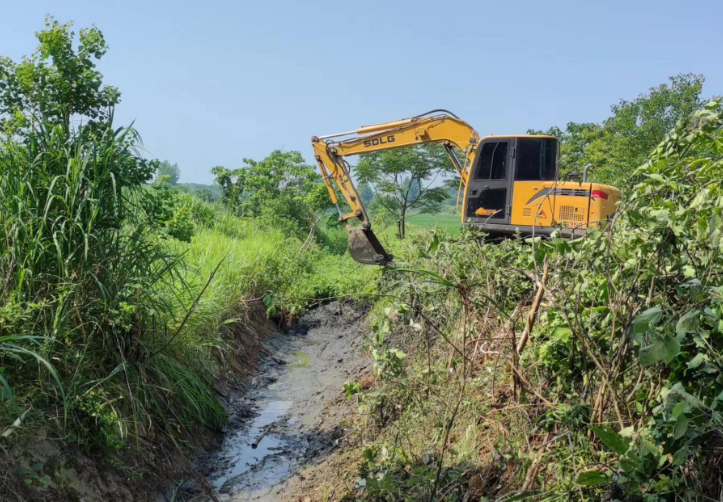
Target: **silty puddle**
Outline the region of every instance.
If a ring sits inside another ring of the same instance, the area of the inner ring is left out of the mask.
[[[208,482],[220,500],[229,502],[289,500],[295,489],[292,480],[304,465],[321,458],[338,446],[342,432],[339,423],[346,412],[344,406],[327,407],[329,403],[343,401],[342,387],[345,380],[356,378],[367,363],[362,357],[361,339],[357,337],[361,313],[337,303],[331,303],[318,308],[302,318],[305,328],[290,335],[280,335],[276,344],[277,352],[265,360],[254,383],[255,389],[244,397],[237,396],[230,406],[230,425],[220,449],[206,457],[199,468],[206,472]],[[201,493],[190,499],[184,494],[179,500],[208,500]]]

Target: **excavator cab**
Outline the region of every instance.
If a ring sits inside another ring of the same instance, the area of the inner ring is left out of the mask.
[[[467,222],[493,230],[495,225],[509,225],[512,218],[516,181],[554,181],[558,179],[559,142],[556,138],[542,136],[498,137],[494,136],[485,138],[481,141],[467,187],[465,210]]]
[[[493,136],[483,138],[478,148],[476,160],[467,183],[463,211],[463,222],[493,235],[518,234],[525,235],[549,235],[556,230],[566,237],[576,237],[584,235],[588,228],[596,226],[616,212],[616,203],[622,198],[619,190],[613,187],[589,182],[585,178],[581,181],[560,181],[558,164],[560,147],[557,138],[549,136]]]

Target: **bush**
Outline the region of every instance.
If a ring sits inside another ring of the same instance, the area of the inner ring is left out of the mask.
[[[410,353],[402,377],[381,379],[374,390],[356,396],[360,403],[395,403],[396,415],[385,406],[367,406],[368,411],[387,425],[371,448],[387,445],[391,462],[367,458],[360,469],[369,499],[417,497],[422,479],[410,484],[414,467],[431,445],[440,458],[424,497],[439,498],[444,473],[463,465],[465,480],[449,480],[452,488],[469,480],[467,497],[533,497],[533,487],[543,485],[542,500],[707,500],[718,496],[721,434],[723,323],[723,191],[723,110],[716,100],[677,125],[644,165],[634,171],[635,185],[612,222],[580,239],[508,240],[498,244],[485,243],[484,236],[468,232],[457,242],[428,236],[426,246],[393,250],[402,260],[423,259],[426,266],[386,273],[385,287],[410,314],[393,318],[386,343]]]

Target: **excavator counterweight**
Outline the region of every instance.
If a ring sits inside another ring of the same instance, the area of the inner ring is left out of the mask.
[[[432,143],[439,143],[445,148],[460,179],[460,195],[457,206],[463,224],[479,228],[491,234],[549,235],[557,229],[564,236],[579,236],[614,214],[617,202],[621,199],[619,190],[614,187],[586,182],[559,182],[559,140],[551,136],[490,136],[481,138],[471,126],[446,110],[435,110],[422,115],[396,121],[361,127],[355,131],[312,138],[315,157],[332,201],[336,206],[340,221],[349,231],[349,251],[354,260],[364,264],[390,265],[392,259],[372,231],[370,221],[352,179],[346,157],[383,150]],[[341,210],[334,186],[338,188],[352,212],[345,214]],[[462,152],[462,159],[454,152],[455,148]]]

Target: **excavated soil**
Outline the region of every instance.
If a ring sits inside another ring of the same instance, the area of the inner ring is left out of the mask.
[[[352,304],[334,302],[317,308],[302,318],[297,326],[287,334],[280,334],[272,340],[272,353],[264,359],[258,372],[252,381],[251,390],[233,392],[227,404],[231,418],[222,442],[218,447],[197,459],[196,467],[214,491],[214,496],[189,481],[174,500],[199,502],[215,499],[225,501],[274,501],[295,500],[304,478],[303,470],[320,462],[338,447],[344,434],[344,419],[353,411],[343,397],[343,383],[349,380],[356,380],[369,371],[368,360],[363,354],[361,325],[364,312]]]

